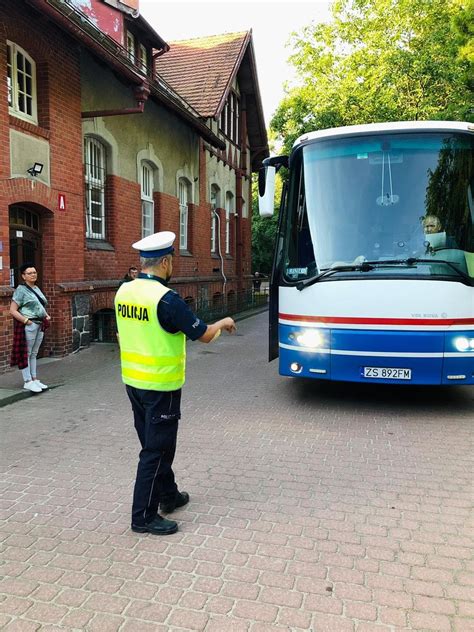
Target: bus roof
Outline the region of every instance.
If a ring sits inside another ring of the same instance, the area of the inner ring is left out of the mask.
[[[474,132],[474,123],[451,121],[411,121],[407,122],[399,122],[377,123],[339,127],[333,128],[307,133],[299,137],[294,143],[293,148],[304,142],[315,140],[345,136],[386,132],[421,131],[467,131]]]

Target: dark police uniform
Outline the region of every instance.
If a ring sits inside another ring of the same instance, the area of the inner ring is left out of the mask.
[[[140,454],[134,491],[132,510],[132,525],[141,526],[152,522],[158,511],[159,504],[168,502],[174,499],[178,490],[172,466],[176,448],[178,425],[180,417],[181,389],[169,391],[146,390],[127,385],[126,389],[133,409],[135,427],[142,447]],[[157,312],[159,323],[166,332],[173,334],[180,332],[193,341],[199,339],[206,331],[207,325],[196,316],[180,296],[170,289],[158,303]],[[145,279],[152,283],[160,283],[167,287],[167,282],[156,276],[140,273],[137,279]]]

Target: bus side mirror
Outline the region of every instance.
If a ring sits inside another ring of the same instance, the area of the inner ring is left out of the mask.
[[[264,166],[259,170],[258,183],[259,205],[259,213],[261,217],[269,217],[273,215],[274,211],[275,183],[275,176],[276,170],[274,166]]]

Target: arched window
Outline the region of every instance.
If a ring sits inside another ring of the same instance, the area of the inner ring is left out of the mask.
[[[141,164],[141,196],[142,218],[142,238],[154,233],[154,202],[153,198],[154,184],[154,176],[152,166],[144,160]]]
[[[7,41],[7,80],[8,100],[9,110],[12,115],[37,123],[37,101],[36,78],[36,65],[33,59],[21,48],[13,42]]]
[[[230,254],[231,245],[230,230],[231,223],[230,220],[231,215],[234,211],[234,198],[232,192],[227,192],[226,196],[225,217],[225,253]]]
[[[218,186],[212,183],[210,193],[211,215],[211,252],[214,253],[217,251],[218,227],[218,222],[215,211],[219,208],[220,204],[220,190]]]
[[[86,202],[86,237],[89,239],[97,239],[104,240],[106,236],[105,195],[106,171],[106,148],[100,141],[93,137],[85,137],[84,144],[85,180]]]
[[[188,250],[188,239],[189,217],[188,206],[190,199],[190,183],[184,178],[180,178],[178,182],[178,192],[180,216],[180,231],[179,238],[180,236],[179,244],[180,250]]]

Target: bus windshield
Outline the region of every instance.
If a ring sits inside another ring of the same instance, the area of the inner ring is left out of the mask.
[[[411,132],[377,134],[313,141],[296,150],[291,164],[283,262],[283,274],[287,282],[298,282],[317,277],[328,281],[343,278],[363,278],[375,276],[422,277],[458,280],[474,279],[474,163],[473,140],[471,135],[459,133],[433,133]],[[330,269],[335,273],[320,274]]]

